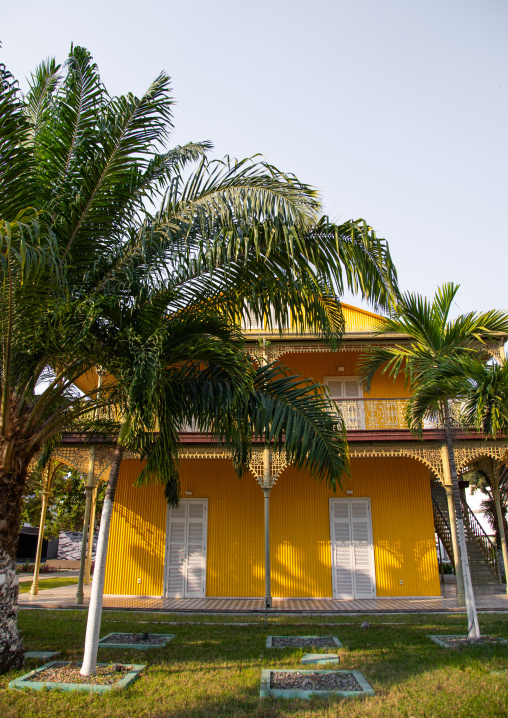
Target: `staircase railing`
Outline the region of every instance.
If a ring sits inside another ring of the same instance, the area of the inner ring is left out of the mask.
[[[466,529],[472,534],[481,548],[487,562],[491,567],[500,581],[501,579],[500,564],[495,546],[479,522],[474,513],[469,506],[461,494],[464,519],[466,525]]]
[[[442,543],[451,562],[454,566],[453,548],[450,527],[447,521],[434,497],[432,497],[434,518],[434,522],[437,534]]]

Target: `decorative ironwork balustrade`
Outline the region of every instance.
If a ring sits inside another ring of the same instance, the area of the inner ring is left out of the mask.
[[[335,399],[334,402],[343,417],[347,430],[375,430],[408,429],[406,417],[407,398],[358,398],[356,399]],[[459,403],[451,403],[452,426],[457,427],[463,426],[461,419],[461,407]],[[430,417],[424,421],[424,429],[444,428],[438,416]]]
[[[407,430],[406,415],[407,398],[359,398],[355,399],[333,399],[344,420],[347,430],[389,430],[398,429]],[[463,426],[460,417],[460,405],[451,404],[452,426],[457,427]],[[182,433],[195,432],[207,432],[194,421],[184,423],[182,427]],[[424,421],[424,429],[444,428],[442,422],[436,417],[432,417]]]

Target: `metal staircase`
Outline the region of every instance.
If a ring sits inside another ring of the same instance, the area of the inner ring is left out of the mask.
[[[497,553],[494,545],[479,523],[467,503],[462,499],[463,518],[466,535],[466,541],[472,581],[474,585],[501,585],[500,574],[500,567]],[[453,552],[446,492],[442,485],[436,482],[431,485],[431,492],[433,508],[435,530],[445,549],[452,564],[454,563]]]

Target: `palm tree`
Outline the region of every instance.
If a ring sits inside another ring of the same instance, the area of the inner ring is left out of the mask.
[[[95,388],[83,397],[73,390],[76,380],[100,362],[116,377],[116,369],[97,329],[106,336],[121,314],[133,311],[133,303],[162,306],[173,316],[185,310],[199,313],[208,305],[231,325],[249,311],[259,317],[269,312],[276,326],[284,326],[290,316],[337,345],[344,322],[336,295],[348,286],[375,304],[386,304],[396,291],[396,276],[386,242],[377,238],[365,221],[350,221],[338,226],[319,215],[320,204],[315,190],[262,161],[207,160],[210,143],[199,142],[168,150],[165,146],[172,127],[172,101],[167,74],[161,73],[143,96],[110,97],[87,50],[73,46],[64,67],[48,60],[36,69],[25,97],[8,71],[0,66],[0,431],[0,515],[8,517],[0,523],[0,570],[7,578],[0,588],[0,615],[8,619],[0,625],[0,673],[21,664],[23,651],[15,621],[16,582],[14,560],[22,493],[29,465],[43,444],[64,431],[116,430],[114,420],[93,421],[94,411],[116,400],[115,391],[99,396]],[[216,337],[234,359],[229,370],[238,369],[240,348]],[[120,435],[120,444],[140,427],[126,423]],[[159,351],[154,338],[153,356]]]
[[[239,475],[248,469],[252,441],[257,439],[285,453],[288,461],[324,480],[335,488],[342,474],[348,471],[348,452],[342,420],[337,421],[322,386],[299,375],[292,374],[278,363],[259,367],[254,365],[243,350],[243,343],[238,330],[212,308],[205,306],[168,314],[161,303],[158,318],[152,305],[142,307],[108,328],[109,336],[100,338],[106,350],[101,361],[111,369],[115,378],[105,385],[124,418],[116,444],[101,520],[88,620],[82,674],[87,675],[95,671],[100,627],[107,547],[110,523],[119,471],[124,451],[128,447],[147,461],[137,482],[141,484],[151,479],[165,484],[165,495],[170,505],[179,504],[178,458],[179,435],[186,423],[191,422],[229,448]]]
[[[443,365],[439,377],[435,377],[435,391],[439,391],[441,387],[447,386],[449,391],[453,391],[462,400],[463,416],[468,426],[484,434],[486,438],[495,438],[508,435],[508,364],[503,360],[501,364],[483,361],[474,356],[465,356],[449,359]],[[488,483],[490,490],[488,499],[483,502],[482,508],[490,515],[501,545],[505,577],[508,576],[508,554],[505,529],[506,519],[506,506],[503,510],[503,494],[506,494],[506,465],[503,476],[493,460],[491,462]]]
[[[407,421],[412,431],[421,436],[424,417],[439,415],[444,423],[447,462],[446,471],[450,476],[455,514],[455,519],[450,515],[451,528],[457,531],[460,557],[456,557],[456,563],[462,570],[469,627],[468,636],[475,639],[480,636],[469,568],[461,503],[453,446],[453,438],[450,402],[457,397],[457,383],[439,381],[451,358],[457,361],[466,357],[483,357],[486,353],[486,342],[499,341],[499,337],[508,331],[508,314],[498,311],[482,313],[471,312],[450,320],[450,310],[459,287],[450,283],[439,288],[431,302],[416,294],[404,293],[395,312],[381,323],[378,334],[396,333],[404,335],[410,341],[387,347],[371,347],[360,361],[359,367],[364,379],[364,387],[369,390],[374,374],[379,370],[395,379],[401,373],[413,392],[407,406]]]

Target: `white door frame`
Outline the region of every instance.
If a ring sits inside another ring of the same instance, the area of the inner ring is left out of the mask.
[[[370,568],[370,572],[372,591],[370,598],[376,598],[376,578],[373,539],[371,505],[371,501],[369,497],[353,497],[349,498],[329,498],[329,505],[330,545],[331,554],[332,588],[333,598],[339,600],[348,600],[343,598],[339,597],[336,582],[335,551],[334,548],[334,527],[333,506],[334,502],[349,502],[350,506],[352,501],[361,501],[366,502],[368,515],[368,528]],[[351,543],[351,557],[353,594],[350,600],[357,598],[356,593],[355,568],[354,564],[352,523],[350,510],[349,515]],[[366,599],[363,595],[359,600]]]
[[[197,502],[204,503],[203,532],[204,538],[203,555],[204,566],[202,588],[202,597],[206,597],[206,581],[207,559],[207,538],[208,516],[208,498],[193,498],[191,499],[181,499],[180,504],[185,503],[187,505],[193,502]],[[163,598],[169,598],[168,593],[168,571],[169,549],[170,524],[171,520],[171,507],[167,506],[166,521],[165,552],[163,582]],[[184,595],[187,581],[187,575],[186,573],[188,556],[185,556],[184,567],[183,587]],[[187,548],[188,534],[188,514],[185,520],[186,531],[185,545]],[[184,598],[184,596],[175,596]]]

